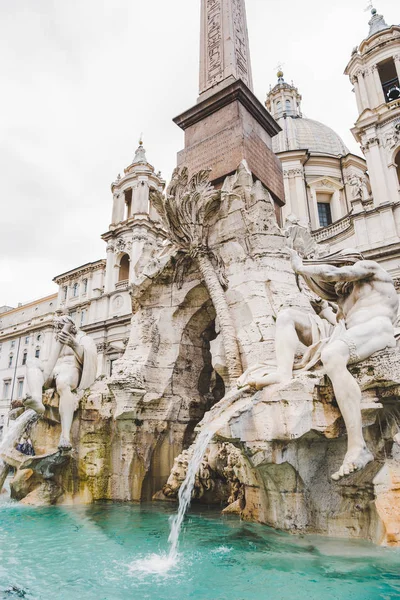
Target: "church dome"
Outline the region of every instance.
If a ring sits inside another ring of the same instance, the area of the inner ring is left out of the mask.
[[[272,139],[273,151],[276,153],[295,150],[307,150],[313,153],[336,156],[349,154],[349,151],[338,134],[329,127],[317,121],[303,117],[301,110],[301,103],[302,97],[298,90],[293,83],[289,84],[284,80],[282,69],[277,73],[278,82],[270,91],[267,96],[266,107],[281,127],[282,131]]]
[[[282,117],[276,119],[282,130],[282,131],[272,139],[273,151],[276,153],[290,150],[305,149],[313,153],[336,156],[341,155],[346,155],[350,152],[341,138],[334,130],[320,122],[310,119],[297,116]]]

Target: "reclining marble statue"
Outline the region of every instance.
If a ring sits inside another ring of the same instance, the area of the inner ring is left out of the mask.
[[[303,261],[296,251],[288,248],[291,258],[292,269],[301,277],[312,292],[321,298],[321,315],[317,315],[296,309],[285,309],[278,314],[276,325],[276,351],[277,367],[275,372],[268,372],[266,365],[255,365],[244,373],[238,383],[239,387],[249,385],[258,389],[274,384],[286,384],[293,379],[293,368],[308,370],[320,361],[332,384],[335,396],[347,430],[348,440],[347,452],[341,468],[331,476],[335,480],[361,469],[374,459],[365,442],[362,429],[361,402],[361,388],[346,367],[366,359],[376,352],[396,346],[394,326],[397,318],[399,302],[393,281],[388,273],[376,262],[364,259],[361,254],[353,250],[343,250],[316,260]],[[295,356],[299,341],[309,348],[300,363],[295,364]],[[337,303],[338,309],[335,322],[329,303]],[[323,324],[324,317],[327,322]]]
[[[61,435],[58,448],[66,452],[71,449],[70,435],[74,414],[78,407],[82,391],[88,387],[95,381],[97,366],[97,350],[94,341],[82,331],[78,330],[70,316],[63,315],[54,319],[54,324],[56,332],[56,340],[49,360],[44,364],[37,358],[27,361],[27,381],[30,394],[24,399],[24,405],[35,410],[38,414],[44,414],[45,408],[42,399],[43,391],[50,388],[55,388],[59,396],[59,409],[61,425]]]

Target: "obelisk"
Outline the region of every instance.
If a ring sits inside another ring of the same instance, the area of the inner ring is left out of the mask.
[[[251,171],[270,191],[278,207],[285,203],[281,163],[272,150],[271,138],[280,131],[280,127],[254,94],[252,90],[252,76],[245,6],[245,0],[201,0],[200,93],[197,104],[173,120],[185,131],[185,147],[178,155],[178,166],[187,166],[191,174],[206,168],[211,169],[211,178],[216,186],[228,175],[235,172],[242,160],[246,160]]]
[[[204,98],[206,94],[214,93],[218,87],[220,88],[240,79],[244,82],[249,89],[253,91],[249,43],[245,5],[244,0],[201,0],[201,34],[200,57],[200,100]]]

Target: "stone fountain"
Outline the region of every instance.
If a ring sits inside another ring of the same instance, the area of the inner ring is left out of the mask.
[[[400,545],[399,482],[400,448],[398,444],[400,361],[397,347],[383,349],[348,367],[362,391],[361,409],[364,438],[374,460],[335,482],[330,476],[342,466],[347,440],[345,425],[326,371],[317,364],[298,373],[291,381],[263,387],[256,382],[238,389],[239,375],[260,364],[268,372],[276,372],[275,341],[277,319],[286,308],[314,315],[309,292],[299,284],[289,261],[288,244],[318,263],[321,252],[304,228],[292,221],[284,231],[278,226],[273,198],[242,161],[236,173],[226,178],[219,190],[212,187],[204,170],[191,178],[184,168],[175,172],[165,198],[154,192],[152,202],[163,217],[169,241],[157,257],[147,264],[138,283],[132,289],[132,323],[130,339],[123,358],[118,361],[111,378],[98,380],[84,390],[71,390],[76,408],[71,428],[71,450],[60,443],[59,391],[43,393],[44,415],[30,425],[29,435],[37,456],[25,457],[13,448],[2,449],[2,460],[17,469],[11,484],[12,496],[26,504],[70,504],[109,500],[127,501],[174,500],[185,476],[196,433],[218,416],[219,422],[194,481],[193,497],[202,502],[222,504],[225,511],[288,531],[363,538],[390,545]]]

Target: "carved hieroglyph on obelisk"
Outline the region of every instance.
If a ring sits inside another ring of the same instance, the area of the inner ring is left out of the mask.
[[[245,0],[201,0],[201,36],[200,59],[200,100],[204,93],[216,86],[224,87],[235,80],[242,80],[249,89],[253,90],[248,34],[246,18]]]

